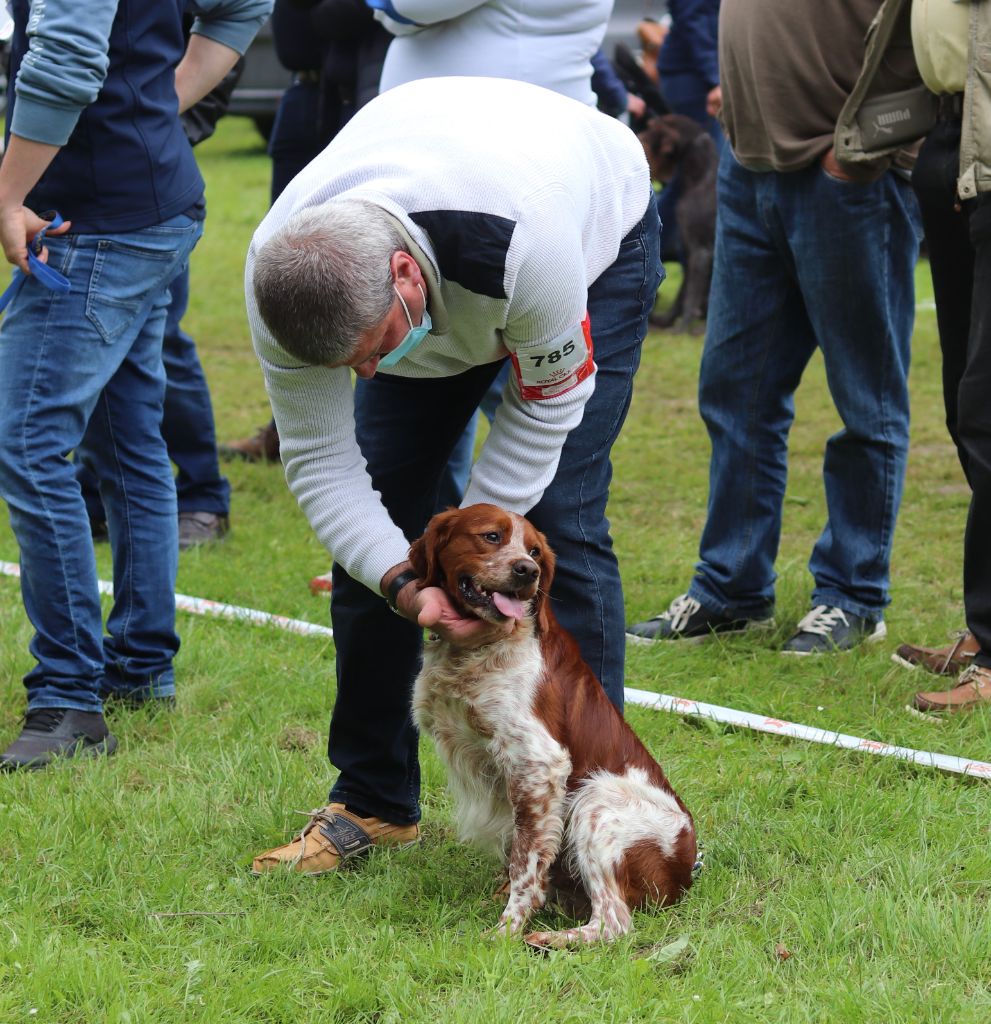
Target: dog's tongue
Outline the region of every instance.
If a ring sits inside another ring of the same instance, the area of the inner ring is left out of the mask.
[[[508,618],[519,620],[523,618],[524,614],[524,610],[523,603],[517,598],[498,592],[493,592],[492,597],[493,603],[500,613]]]

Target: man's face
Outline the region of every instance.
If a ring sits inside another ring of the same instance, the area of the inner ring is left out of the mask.
[[[346,365],[352,367],[359,378],[368,379],[374,376],[380,359],[402,343],[410,329],[410,322],[397,296],[384,319],[377,325],[360,333],[355,351],[349,360],[334,366]],[[397,253],[393,259],[394,286],[402,295],[408,307],[413,326],[421,324],[426,307],[425,300],[426,284],[415,262],[406,253]]]

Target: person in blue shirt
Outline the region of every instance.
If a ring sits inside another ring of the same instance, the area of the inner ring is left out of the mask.
[[[0,330],[0,488],[19,547],[24,607],[35,632],[29,647],[35,663],[26,676],[27,711],[22,732],[0,755],[0,768],[40,767],[57,757],[111,754],[117,745],[102,716],[102,699],[115,696],[129,703],[174,700],[175,610],[174,590],[178,543],[175,485],[160,428],[165,384],[161,350],[171,283],[184,268],[203,227],[203,183],[178,116],[213,88],[232,67],[270,11],[270,0],[196,0],[187,6],[196,17],[187,46],[183,31],[184,0],[89,0],[84,20],[71,0],[14,0],[8,145],[0,171],[0,246],[19,273]],[[105,636],[88,517],[68,454],[73,450],[94,471],[106,509],[114,564],[115,597]]]

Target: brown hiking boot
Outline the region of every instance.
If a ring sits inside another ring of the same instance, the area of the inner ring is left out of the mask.
[[[952,690],[918,693],[913,698],[911,708],[924,713],[953,713],[982,706],[991,708],[991,668],[980,665],[973,664],[960,675],[958,684]]]
[[[374,845],[409,845],[419,840],[419,828],[417,824],[403,825],[391,824],[374,817],[361,817],[345,808],[344,804],[337,803],[309,812],[309,821],[295,840],[283,846],[264,852],[253,860],[252,872],[257,875],[283,869],[314,876],[337,870],[342,861],[366,852]]]
[[[920,668],[929,673],[946,676],[955,676],[971,664],[975,655],[981,648],[971,631],[965,631],[957,634],[954,644],[941,648],[930,648],[908,644],[901,644],[892,655],[892,660],[906,668],[913,669]]]
[[[280,440],[274,421],[270,421],[267,425],[260,428],[252,437],[225,444],[218,445],[218,454],[224,460],[241,459],[250,462],[278,462],[280,457]]]

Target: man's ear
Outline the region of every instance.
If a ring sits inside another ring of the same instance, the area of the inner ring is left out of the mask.
[[[421,284],[426,290],[426,283],[418,264],[411,254],[403,250],[398,250],[393,253],[390,262],[390,267],[394,281],[398,286],[407,283],[413,287]]]

